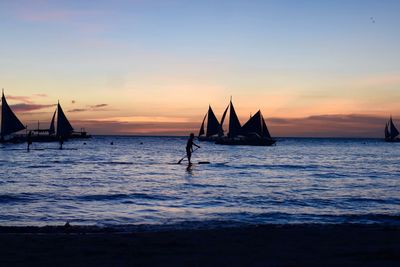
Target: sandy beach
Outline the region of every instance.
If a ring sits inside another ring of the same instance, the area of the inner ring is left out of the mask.
[[[317,225],[267,225],[214,229],[180,230],[164,229],[141,231],[126,231],[122,232],[112,228],[82,227],[0,227],[0,266],[400,266],[400,227],[379,225]]]

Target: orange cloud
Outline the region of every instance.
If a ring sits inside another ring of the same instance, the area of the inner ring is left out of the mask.
[[[18,104],[10,105],[11,109],[15,112],[26,112],[43,109],[53,107],[57,105],[55,104],[50,104],[46,105],[38,104],[32,104],[20,103]]]

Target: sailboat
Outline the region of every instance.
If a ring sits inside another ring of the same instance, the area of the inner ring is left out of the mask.
[[[210,105],[209,108],[206,114],[205,115],[200,128],[198,136],[198,140],[201,141],[211,141],[215,142],[216,140],[223,132],[222,126],[215,115]],[[207,125],[205,125],[206,120],[207,118]]]
[[[242,127],[242,133],[246,138],[246,142],[253,143],[253,145],[267,146],[275,144],[277,142],[271,136],[267,126],[264,118],[261,112],[261,110],[259,110],[255,115],[250,117],[250,118]]]
[[[49,129],[42,129],[32,130],[38,134],[32,137],[34,142],[51,142],[58,141],[63,138],[64,140],[74,138],[89,138],[90,136],[84,131],[79,132],[75,132],[71,124],[67,118],[59,102],[58,103],[56,109],[53,114],[50,124]],[[47,134],[40,134],[45,133]]]
[[[271,136],[262,114],[260,110],[253,116],[252,116],[242,127],[237,115],[233,104],[231,99],[229,106],[229,127],[228,134],[217,139],[216,144],[229,145],[240,145],[263,146],[270,146],[276,143],[276,142]],[[227,111],[225,111],[221,121],[221,125],[223,125]]]
[[[398,138],[399,134],[400,134],[398,130],[394,124],[392,118],[392,116],[390,116],[390,118],[388,122],[386,123],[384,132],[385,134],[385,141],[388,142],[400,142],[400,138]]]
[[[2,90],[2,105],[1,112],[2,110],[1,119],[1,130],[0,141],[1,143],[10,142],[16,143],[25,141],[25,139],[21,136],[14,135],[14,133],[18,132],[25,129],[26,128],[21,122],[11,109],[7,102],[4,94],[4,90]]]

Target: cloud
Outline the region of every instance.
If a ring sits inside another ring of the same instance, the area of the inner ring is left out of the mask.
[[[68,112],[81,112],[88,111],[88,109],[77,108],[75,109],[68,110]]]
[[[125,123],[184,123],[192,121],[188,118],[180,117],[173,117],[153,116],[120,116],[122,117],[117,117],[98,119],[92,121],[106,121],[104,122],[111,121]]]
[[[300,118],[266,118],[266,122],[273,137],[370,137],[377,138],[382,137],[383,129],[385,123],[388,118],[375,115],[349,114],[339,114],[335,115],[319,115]],[[93,134],[126,134],[149,135],[186,135],[192,132],[197,133],[202,122],[191,119],[162,117],[114,117],[94,120],[82,120],[73,122],[76,127],[84,127]]]
[[[110,106],[107,104],[97,104],[95,105],[89,105],[88,108],[78,108],[72,109],[67,111],[70,112],[78,112],[95,111],[110,111],[106,109],[103,108]],[[75,103],[74,99],[73,102],[74,103]]]
[[[308,137],[381,137],[383,132],[383,128],[387,118],[381,116],[375,115],[351,114],[335,114],[333,115],[318,115],[301,118],[266,118],[266,121],[272,133],[279,136]]]
[[[33,98],[37,98],[38,97],[42,98],[49,97],[45,94],[37,93],[38,94],[34,94],[31,96],[20,96],[8,95],[5,97],[9,100],[15,100],[28,104],[34,104]]]
[[[170,136],[183,135],[187,135],[192,132],[197,132],[198,123],[192,122],[180,123],[182,122],[156,122],[139,122],[133,123],[108,120],[99,121],[95,120],[76,120],[71,123],[77,128],[84,128],[88,131],[93,134],[106,134],[129,135],[135,134],[138,135],[165,135]]]
[[[56,105],[54,104],[34,104],[20,103],[18,104],[10,105],[11,109],[16,112],[26,112],[43,109],[53,107]]]
[[[96,104],[98,105],[93,105],[89,107],[93,109],[94,109],[106,107],[109,105],[107,104]]]
[[[5,97],[9,100],[15,100],[20,101],[27,104],[32,104],[33,102],[31,98],[32,97],[26,96],[16,96],[8,95]]]

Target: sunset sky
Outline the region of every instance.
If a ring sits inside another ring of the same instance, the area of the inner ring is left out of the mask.
[[[23,122],[32,128],[39,119],[45,127],[49,122],[58,99],[76,129],[84,127],[93,134],[133,134],[180,135],[197,130],[210,103],[219,118],[231,95],[242,123],[253,113],[261,109],[273,136],[353,136],[381,137],[386,119],[392,114],[396,123],[400,122],[400,0],[341,0],[329,1],[311,0],[241,1],[139,0],[89,1],[1,0],[0,5],[0,87],[4,88],[9,103]]]

